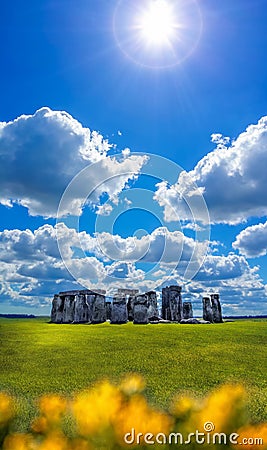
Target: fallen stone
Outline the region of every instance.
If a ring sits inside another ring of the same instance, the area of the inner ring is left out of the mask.
[[[180,322],[180,324],[200,324],[201,322],[199,320],[192,318],[188,319],[182,319]]]

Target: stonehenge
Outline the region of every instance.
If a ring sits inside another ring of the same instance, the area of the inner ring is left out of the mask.
[[[55,294],[52,302],[51,317],[51,323],[64,324],[74,323],[75,324],[84,323],[99,324],[108,321],[112,324],[124,324],[131,320],[134,324],[163,323],[201,323],[193,317],[193,307],[190,301],[182,301],[181,286],[173,285],[162,288],[161,309],[160,313],[158,297],[156,291],[150,291],[145,293],[141,293],[136,289],[119,289],[112,299],[106,296],[106,291],[102,290],[88,290],[88,289],[68,291]],[[202,301],[203,313],[203,319],[202,323],[219,323],[223,322],[219,294],[203,295]]]

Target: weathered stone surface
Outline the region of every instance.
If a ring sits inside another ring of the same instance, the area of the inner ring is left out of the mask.
[[[183,305],[183,318],[185,319],[189,319],[193,318],[193,312],[192,303],[190,302],[184,302]]]
[[[213,323],[219,323],[223,322],[222,317],[221,304],[220,306],[219,294],[210,294],[210,295],[203,297],[203,319]]]
[[[206,321],[212,322],[213,324],[213,316],[211,300],[210,296],[206,296],[202,298],[203,306],[203,319]]]
[[[64,302],[64,298],[56,294],[53,299],[52,303],[51,320],[52,323],[62,323],[63,321],[63,316]]]
[[[111,301],[106,301],[106,314],[107,320],[111,320],[111,315],[112,305]]]
[[[148,319],[148,304],[147,295],[145,294],[140,294],[135,297],[134,304],[134,324],[146,324],[149,322]]]
[[[155,291],[150,291],[146,293],[147,297],[148,305],[148,319],[151,320],[155,321],[159,316],[158,308],[157,303],[157,295]]]
[[[62,294],[63,296],[70,295],[75,295],[82,294],[86,295],[91,294],[98,294],[105,295],[107,291],[99,289],[92,290],[86,289],[83,289],[79,290],[73,290],[61,292],[59,292],[60,297]]]
[[[211,299],[213,318],[213,322],[216,323],[220,323],[223,321],[222,318],[222,314],[220,302],[219,298],[219,294],[211,294]]]
[[[86,299],[86,295],[85,295],[81,293],[75,296],[74,320],[74,323],[84,323],[88,322],[89,317],[89,313],[88,312],[89,308]]]
[[[135,297],[133,296],[129,296],[127,301],[127,305],[128,319],[129,321],[133,321],[134,319],[134,303]]]
[[[173,286],[166,287],[162,289],[162,316],[164,320],[179,321],[183,318],[183,310],[181,292],[181,286],[171,285]]]
[[[94,323],[101,323],[105,322],[107,318],[106,313],[105,297],[106,296],[97,294],[93,296],[91,303],[91,322]]]
[[[74,316],[75,300],[75,296],[73,295],[66,295],[65,297],[64,295],[64,300],[63,319],[63,323],[72,323],[74,320]]]
[[[125,297],[117,296],[113,298],[113,301],[111,315],[111,323],[114,324],[119,324],[126,323],[128,319],[127,306]]]
[[[201,322],[196,319],[192,318],[187,318],[189,319],[182,319],[180,322],[180,324],[200,324]]]
[[[86,294],[86,300],[88,307],[88,322],[92,322],[93,306],[94,301],[95,297],[95,294],[93,293],[88,293],[90,294]]]
[[[137,289],[127,289],[119,288],[117,291],[118,296],[136,296],[139,292],[139,290]]]

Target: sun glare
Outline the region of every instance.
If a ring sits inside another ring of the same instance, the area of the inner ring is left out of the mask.
[[[144,11],[139,19],[138,27],[140,31],[142,37],[147,43],[157,45],[168,44],[174,34],[176,26],[174,19],[173,12],[170,4],[165,0],[151,0],[151,1],[147,9]]]
[[[201,12],[198,3],[199,0],[117,0],[117,6],[114,14],[113,23],[114,35],[118,45],[125,55],[137,63],[150,68],[157,68],[171,67],[178,64],[187,58],[195,49],[200,39],[202,28],[202,21]]]

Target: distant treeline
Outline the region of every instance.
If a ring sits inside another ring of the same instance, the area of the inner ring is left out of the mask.
[[[267,315],[243,315],[237,316],[239,315],[235,315],[233,316],[223,316],[224,319],[266,319],[267,317]]]
[[[31,314],[30,315],[26,314],[0,314],[0,317],[4,318],[19,319],[31,319],[36,318],[36,316]]]

